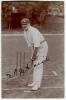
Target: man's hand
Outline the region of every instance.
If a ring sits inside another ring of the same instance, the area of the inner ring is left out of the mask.
[[[36,60],[36,55],[33,55],[31,59],[32,61]]]
[[[35,59],[32,57],[31,58],[31,65],[32,65]]]
[[[37,57],[38,47],[35,47],[34,49],[33,56],[31,58],[32,64],[36,59]]]

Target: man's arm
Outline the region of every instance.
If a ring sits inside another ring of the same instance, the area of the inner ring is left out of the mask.
[[[35,47],[33,53],[31,60],[34,61],[36,60],[38,49],[40,47]]]

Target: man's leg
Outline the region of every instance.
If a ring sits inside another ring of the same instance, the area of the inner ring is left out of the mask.
[[[39,65],[35,67],[34,66],[33,78],[33,86],[32,90],[36,90],[40,87],[42,79],[43,73],[43,63]]]

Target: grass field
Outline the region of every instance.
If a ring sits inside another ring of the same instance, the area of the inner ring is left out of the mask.
[[[13,74],[14,69],[16,66],[16,53],[17,51],[21,51],[22,53],[22,68],[23,66],[23,55],[25,50],[26,54],[26,59],[25,66],[30,57],[30,51],[27,46],[26,42],[24,41],[24,37],[20,35],[16,36],[18,35],[11,35],[5,36],[7,35],[2,35],[2,98],[63,98],[64,96],[64,35],[59,34],[57,35],[50,35],[46,34],[45,37],[48,43],[49,49],[48,55],[49,59],[49,61],[44,64],[44,73],[42,82],[41,87],[38,91],[31,91],[31,88],[27,87],[26,83],[30,82],[32,77],[32,71],[29,70],[29,71],[25,73],[25,75],[20,77],[20,76],[10,79],[7,79],[6,74],[8,73]]]

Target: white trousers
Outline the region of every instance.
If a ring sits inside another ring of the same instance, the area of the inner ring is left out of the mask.
[[[42,79],[43,73],[43,63],[42,63],[39,65],[34,67],[33,76],[33,87],[35,87],[36,85],[37,88],[40,87]],[[47,55],[48,51],[48,47],[47,42],[43,42],[45,43],[42,43],[38,51],[37,58],[34,62],[34,64],[37,64],[43,61],[44,60],[46,60]]]

